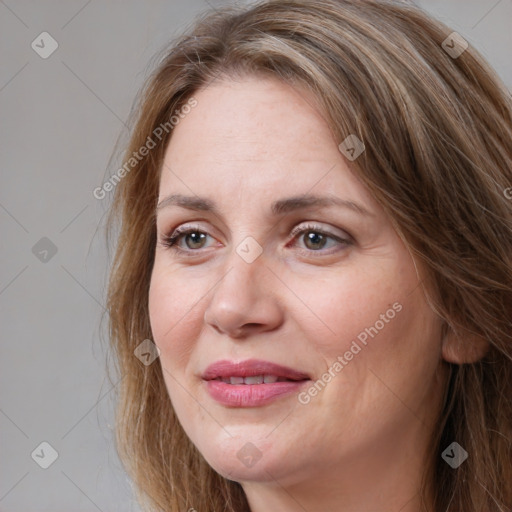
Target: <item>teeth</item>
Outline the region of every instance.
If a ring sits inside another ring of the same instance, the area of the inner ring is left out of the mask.
[[[273,375],[260,375],[256,376],[240,377],[236,376],[221,378],[216,379],[220,380],[225,383],[233,385],[242,385],[244,384],[249,385],[253,385],[267,383],[274,383],[280,381],[287,381],[288,379],[280,377]]]
[[[246,377],[244,378],[245,384],[262,384],[264,381],[264,376],[262,375],[258,375],[260,376],[256,376]]]

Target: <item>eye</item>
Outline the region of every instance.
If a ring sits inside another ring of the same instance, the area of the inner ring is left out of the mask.
[[[295,241],[295,239],[304,241],[305,249],[299,247],[299,251],[304,254],[309,255],[315,252],[320,252],[322,256],[326,254],[325,247],[331,245],[326,249],[336,249],[326,252],[329,254],[345,248],[354,242],[347,233],[346,238],[335,235],[316,225],[310,224],[298,226],[292,230],[291,235]],[[180,226],[170,235],[163,235],[161,241],[162,246],[184,253],[192,253],[204,248],[207,238],[212,237],[198,226]],[[183,247],[182,241],[183,241],[186,247]]]
[[[323,249],[330,249],[334,248],[334,250],[329,250],[326,254],[331,254],[345,248],[353,243],[351,237],[347,234],[345,238],[336,235],[316,225],[309,224],[298,226],[292,230],[291,235],[294,236],[294,240],[303,241],[306,249],[299,248],[302,253],[309,255],[313,252],[321,252],[321,255],[325,255],[326,251]]]
[[[204,248],[204,242],[209,235],[197,226],[180,226],[170,235],[163,235],[161,242],[163,246],[178,251],[192,251]],[[185,241],[186,247],[184,248],[179,245],[182,239]]]

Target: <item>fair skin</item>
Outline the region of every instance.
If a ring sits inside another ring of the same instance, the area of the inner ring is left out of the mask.
[[[160,185],[159,202],[171,194],[208,198],[218,205],[218,213],[191,210],[175,205],[157,209],[158,240],[186,224],[207,235],[202,238],[183,235],[178,243],[183,253],[157,243],[149,296],[149,309],[153,338],[159,349],[165,384],[182,427],[210,465],[223,476],[241,483],[253,512],[329,511],[352,512],[420,512],[418,493],[428,453],[427,444],[439,406],[446,375],[441,359],[455,350],[441,335],[441,322],[426,300],[414,261],[379,204],[356,177],[309,92],[271,79],[248,77],[239,80],[221,79],[194,94],[198,104],[174,129],[166,154]],[[308,403],[301,403],[296,392],[259,407],[227,407],[210,397],[200,373],[218,359],[242,360],[260,358],[296,369],[312,377],[306,391],[331,368],[332,378]],[[343,206],[307,208],[274,216],[269,208],[274,201],[303,194],[330,195],[356,203],[369,212],[365,215]],[[396,304],[402,307],[387,320],[350,361],[345,355],[358,335],[372,326]],[[249,264],[235,250],[249,236],[256,240],[264,252]],[[236,453],[250,441],[262,456],[250,467],[243,464]],[[324,247],[316,238],[312,244],[306,234],[328,232]],[[293,227],[313,224],[318,227],[290,237]],[[332,371],[333,363],[344,357],[343,370]]]

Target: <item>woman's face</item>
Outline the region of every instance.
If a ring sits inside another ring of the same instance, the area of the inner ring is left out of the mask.
[[[366,479],[386,467],[391,474],[395,465],[410,469],[405,478],[412,478],[425,459],[426,443],[443,383],[436,377],[441,356],[441,324],[425,300],[413,260],[382,209],[350,170],[350,165],[307,92],[270,79],[246,78],[239,81],[220,80],[195,94],[197,106],[174,127],[161,177],[157,219],[158,243],[150,287],[149,304],[151,325],[169,395],[182,427],[210,465],[225,477],[248,484],[271,482],[292,486],[331,478]],[[191,234],[181,234],[170,248],[161,243],[178,228],[190,228]],[[314,196],[318,201],[300,201],[305,196]]]

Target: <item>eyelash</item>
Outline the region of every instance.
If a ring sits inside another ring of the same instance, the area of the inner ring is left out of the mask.
[[[196,256],[189,253],[198,253],[202,249],[182,249],[177,244],[179,240],[189,234],[194,233],[204,234],[208,236],[212,236],[197,226],[180,226],[173,231],[172,235],[163,235],[161,241],[162,246],[190,257]],[[292,230],[291,235],[295,240],[299,234],[312,232],[334,240],[347,247],[353,244],[353,241],[349,235],[347,238],[341,238],[330,233],[313,224],[306,224],[308,225],[298,226]],[[326,252],[321,249],[316,251],[309,249],[298,249],[303,254],[309,256],[317,256],[313,253],[322,253],[318,256],[325,256]],[[333,250],[327,253],[327,255],[332,254]]]

